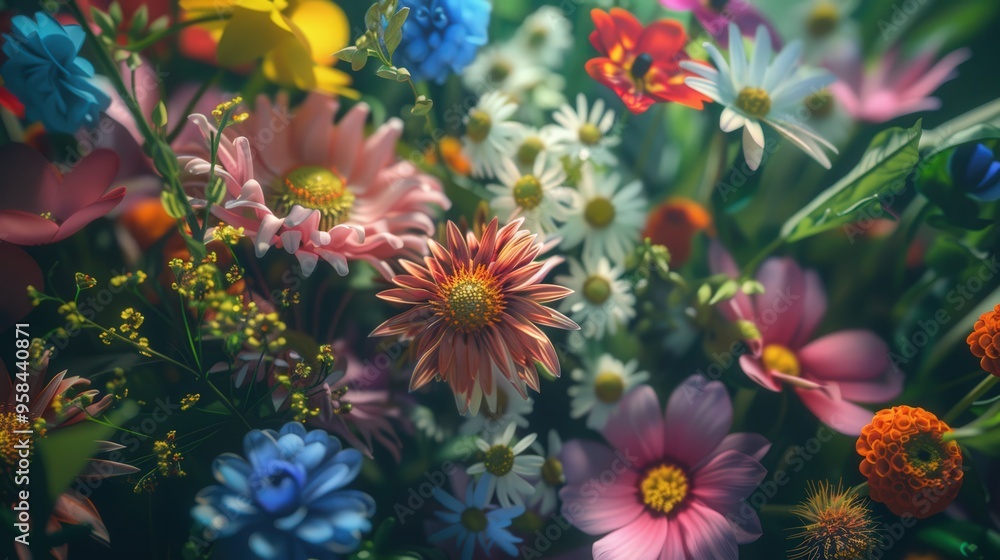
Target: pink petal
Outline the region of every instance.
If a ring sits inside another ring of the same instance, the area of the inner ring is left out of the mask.
[[[593,547],[593,560],[657,560],[660,556],[667,537],[667,530],[668,522],[666,518],[647,515],[642,515],[632,523],[608,535],[595,543]]]
[[[758,358],[750,355],[742,355],[740,358],[740,365],[745,374],[752,380],[767,389],[776,392],[781,390],[781,384],[771,376],[770,372],[763,367]]]
[[[706,382],[705,378],[699,375],[694,375],[685,380],[670,396],[665,415],[665,429],[666,441],[670,456],[690,468],[698,464],[722,442],[732,425],[732,408],[730,399],[724,385],[718,381]],[[623,401],[622,408],[629,406]]]
[[[60,220],[66,220],[74,213],[100,199],[108,189],[117,173],[119,168],[119,157],[116,152],[105,149],[98,149],[80,161],[64,178],[58,190],[58,209],[50,209]]]
[[[872,420],[874,413],[853,403],[843,400],[836,385],[831,385],[827,391],[815,390],[795,389],[805,406],[822,422],[837,431],[846,435],[853,436],[860,435],[862,428]]]
[[[637,467],[643,467],[663,459],[665,455],[666,432],[657,396],[651,387],[644,385],[629,392],[609,418],[602,432],[606,440],[628,457],[635,455]]]
[[[52,241],[55,242],[66,238],[72,235],[94,220],[104,216],[113,209],[121,202],[125,195],[126,189],[122,186],[114,189],[94,203],[82,208],[78,209],[61,224],[58,232]]]
[[[0,210],[0,240],[19,245],[38,245],[50,243],[59,231],[59,226],[53,222],[44,218],[39,215],[31,214],[18,210]]]
[[[709,461],[691,474],[693,489],[690,494],[718,512],[727,512],[752,493],[764,478],[768,471],[754,458],[734,450],[728,450],[716,455]]]
[[[759,434],[753,433],[734,433],[726,436],[713,453],[720,454],[728,450],[738,451],[754,458],[759,461],[764,457],[771,447],[771,442],[765,437]]]
[[[791,342],[790,348],[800,348],[808,342],[825,315],[827,308],[827,298],[820,278],[814,270],[805,270],[804,275],[804,293],[801,308],[801,321],[797,334]]]
[[[692,501],[675,519],[680,526],[688,559],[737,560],[738,556],[737,545],[733,532],[728,521],[719,513],[696,501]]]
[[[764,285],[765,293],[756,297],[755,321],[766,344],[778,344],[790,347],[793,339],[797,337],[802,320],[802,306],[806,287],[802,269],[791,258],[771,258],[766,260],[757,274],[757,279]]]
[[[740,276],[740,270],[730,254],[720,242],[714,239],[710,242],[709,253],[709,263],[711,271],[717,274],[721,273],[735,279]],[[752,302],[750,296],[740,292],[724,304],[717,307],[730,321],[743,320],[753,321],[754,317]]]
[[[880,379],[889,366],[887,345],[875,334],[866,330],[846,330],[827,335],[813,341],[800,349],[798,353],[801,369],[811,377],[826,381],[874,381]]]

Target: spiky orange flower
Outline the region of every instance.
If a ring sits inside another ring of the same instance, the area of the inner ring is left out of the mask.
[[[973,332],[968,336],[966,341],[972,353],[980,359],[981,368],[995,376],[1000,376],[1000,304],[997,304],[993,310],[982,314],[974,325]]]
[[[955,441],[944,442],[941,437],[952,429],[932,413],[920,408],[903,405],[881,410],[874,417],[871,423],[864,427],[856,444],[856,450],[863,457],[859,471],[868,478],[871,498],[886,505],[895,515],[908,515],[922,519],[944,510],[954,499],[960,490],[963,478],[961,450]]]
[[[372,336],[400,335],[413,341],[419,358],[411,378],[410,389],[414,390],[437,378],[447,382],[454,393],[459,412],[477,414],[483,399],[491,411],[496,411],[498,375],[505,378],[527,399],[526,386],[538,392],[539,384],[535,363],[539,363],[556,376],[560,375],[560,365],[551,341],[535,324],[574,330],[580,327],[561,313],[540,305],[564,298],[573,292],[567,288],[539,283],[562,259],[554,257],[535,262],[543,247],[534,234],[520,228],[524,219],[518,219],[499,229],[497,219],[492,219],[479,239],[472,231],[464,237],[454,223],[449,221],[446,229],[447,247],[429,239],[430,256],[424,257],[424,266],[404,259],[400,263],[408,274],[397,275],[391,280],[397,287],[377,294],[382,300],[416,306],[384,323],[373,331]]]
[[[879,543],[879,533],[867,501],[852,489],[844,489],[840,483],[836,487],[825,481],[809,485],[807,500],[790,510],[802,521],[801,531],[792,537],[801,539],[800,545],[789,552],[789,559],[826,560],[853,560],[867,557]]]

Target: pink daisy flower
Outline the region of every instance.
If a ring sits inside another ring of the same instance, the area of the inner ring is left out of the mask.
[[[857,51],[843,62],[829,61],[826,66],[839,77],[839,81],[831,85],[830,89],[844,109],[853,119],[875,123],[882,123],[907,114],[938,109],[941,105],[941,100],[930,95],[942,85],[957,76],[956,68],[972,55],[968,48],[953,51],[935,63],[936,49],[928,47],[909,60],[900,60],[900,50],[898,46],[891,49],[872,66],[866,68]]]
[[[812,339],[826,311],[826,296],[819,276],[812,270],[802,270],[793,260],[786,258],[770,258],[764,262],[757,274],[757,280],[765,287],[765,293],[753,297],[740,293],[721,309],[728,319],[751,321],[760,333],[760,340],[752,342],[753,353],[740,356],[741,369],[754,381],[770,391],[780,391],[784,385],[791,386],[807,408],[822,422],[844,434],[858,436],[863,426],[869,423],[874,413],[854,403],[882,403],[896,397],[902,391],[903,373],[889,363],[887,345],[873,332],[866,330],[844,330]],[[710,262],[713,272],[739,277],[739,270],[732,258],[719,243],[713,243],[710,249]]]
[[[661,0],[661,4],[669,10],[680,11],[690,11],[697,18],[699,23],[723,49],[728,47],[728,26],[731,22],[736,24],[742,36],[753,37],[756,32],[758,26],[763,25],[771,36],[771,42],[777,50],[782,46],[780,37],[769,21],[765,18],[749,0]]]
[[[347,275],[349,260],[365,260],[388,278],[394,274],[389,261],[405,254],[419,254],[426,249],[426,237],[434,232],[433,205],[446,209],[451,205],[440,183],[408,161],[396,160],[395,147],[403,128],[402,121],[393,118],[366,137],[363,129],[370,110],[366,104],[357,104],[337,123],[332,122],[339,106],[336,100],[317,94],[310,95],[290,118],[284,95],[273,104],[262,96],[249,120],[228,130],[220,147],[218,173],[224,178],[228,195],[222,205],[213,206],[213,213],[226,224],[245,228],[246,235],[253,240],[258,257],[274,246],[296,256],[305,275],[311,275],[320,258],[331,264],[340,275]],[[181,158],[186,171],[203,182],[211,167],[205,154]],[[217,128],[202,114],[191,115],[207,140]]]
[[[110,150],[96,150],[78,162],[70,171],[63,175],[39,152],[24,144],[10,143],[0,147],[0,168],[5,169],[4,183],[0,190],[0,240],[20,245],[40,245],[58,242],[72,235],[93,221],[105,215],[120,203],[125,193],[125,187],[109,189],[118,169],[119,157]]]
[[[543,248],[536,235],[520,229],[524,218],[518,218],[501,229],[495,217],[479,237],[470,231],[464,237],[453,222],[447,222],[447,247],[429,238],[430,256],[424,257],[424,265],[405,260],[400,262],[407,274],[396,275],[391,281],[397,287],[378,293],[380,299],[414,307],[376,327],[371,336],[399,335],[414,342],[416,355],[420,356],[411,378],[410,389],[415,390],[435,379],[446,381],[454,393],[459,412],[477,414],[483,399],[491,412],[497,409],[496,377],[501,376],[511,383],[523,398],[527,398],[526,385],[538,392],[540,385],[534,362],[539,362],[555,376],[560,376],[560,365],[551,341],[535,324],[573,330],[579,329],[578,325],[560,313],[542,305],[565,297],[573,291],[563,287],[540,283],[549,271],[563,260],[555,257],[536,262]]]
[[[558,492],[563,504],[562,515],[585,533],[604,536],[593,545],[593,557],[598,560],[693,560],[737,558],[737,545],[752,542],[763,533],[756,513],[741,503],[763,481],[766,471],[759,461],[771,445],[762,435],[746,433],[729,434],[733,413],[730,399],[723,384],[697,375],[688,378],[671,395],[664,413],[652,387],[642,386],[627,395],[601,432],[611,447],[594,441],[572,440],[566,443],[560,456],[567,484]]]

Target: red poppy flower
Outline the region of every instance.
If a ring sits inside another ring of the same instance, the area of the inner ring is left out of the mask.
[[[632,113],[640,114],[657,102],[675,102],[700,110],[709,98],[684,85],[684,79],[691,74],[681,69],[678,63],[689,58],[684,50],[687,40],[683,26],[675,20],[663,19],[644,27],[632,14],[623,9],[613,8],[608,12],[595,8],[591,13],[596,29],[590,36],[591,43],[603,56],[589,60],[585,68],[592,78],[614,90]]]

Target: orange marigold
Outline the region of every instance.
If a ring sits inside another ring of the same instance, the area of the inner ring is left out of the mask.
[[[974,325],[973,332],[968,336],[966,341],[972,353],[980,359],[981,368],[995,376],[1000,376],[1000,304],[997,304],[993,310],[983,313]]]
[[[933,414],[920,408],[902,405],[882,410],[876,413],[871,423],[864,427],[856,444],[856,450],[863,458],[860,464],[860,472],[868,479],[871,499],[885,504],[892,513],[901,516],[908,514],[916,518],[922,519],[944,510],[954,499],[961,488],[963,476],[961,450],[955,441],[942,442],[942,436],[952,429]]]

